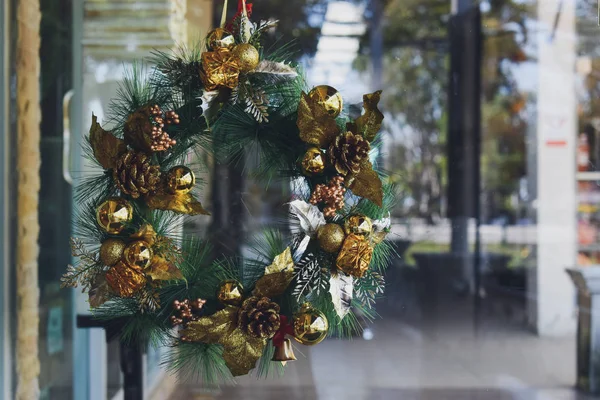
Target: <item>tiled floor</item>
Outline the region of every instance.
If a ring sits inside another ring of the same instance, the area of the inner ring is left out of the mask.
[[[218,390],[208,390],[196,385],[183,386],[171,399],[293,400],[297,399],[342,400],[400,399],[408,400],[582,400],[590,398],[571,389],[575,381],[575,342],[573,337],[557,339],[540,338],[528,332],[519,313],[506,312],[503,306],[496,315],[493,308],[484,308],[478,323],[474,324],[470,302],[450,302],[424,319],[418,305],[392,297],[382,313],[384,317],[372,326],[373,339],[328,340],[315,347],[296,346],[297,361],[289,363],[284,377],[260,381],[251,377],[242,377],[234,387],[224,387]]]

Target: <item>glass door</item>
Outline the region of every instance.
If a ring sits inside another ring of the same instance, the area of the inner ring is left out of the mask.
[[[73,344],[72,291],[60,289],[60,278],[67,264],[71,263],[69,243],[72,208],[72,188],[70,182],[68,156],[64,151],[66,145],[65,138],[65,118],[68,114],[69,100],[72,87],[72,25],[64,19],[71,17],[72,0],[51,0],[41,2],[42,19],[40,28],[41,44],[40,54],[41,64],[40,88],[42,119],[41,126],[41,151],[42,163],[40,171],[41,181],[39,212],[40,231],[39,242],[40,333],[39,354],[41,364],[40,379],[41,399],[73,399]]]

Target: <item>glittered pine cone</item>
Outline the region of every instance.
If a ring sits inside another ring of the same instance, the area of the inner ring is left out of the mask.
[[[330,145],[328,152],[332,165],[334,165],[338,173],[345,176],[351,173],[357,174],[360,170],[360,165],[363,160],[367,159],[370,149],[370,145],[368,141],[361,136],[348,131],[336,137],[336,138]]]
[[[243,303],[238,314],[238,326],[247,334],[254,337],[267,339],[273,337],[280,327],[279,305],[266,297],[259,297],[253,296],[246,299]]]
[[[151,193],[155,192],[158,187],[160,180],[160,171],[159,167],[151,164],[148,156],[143,153],[137,153],[133,151],[128,151],[120,157],[113,172],[113,177],[116,184],[121,192],[135,198]]]

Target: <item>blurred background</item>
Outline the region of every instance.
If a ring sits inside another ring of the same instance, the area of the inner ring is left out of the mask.
[[[310,85],[328,84],[339,89],[351,110],[359,110],[362,94],[384,88],[381,107],[385,115],[382,148],[378,158],[399,188],[397,205],[392,214],[392,237],[400,256],[389,266],[385,294],[376,306],[382,319],[364,322],[363,334],[350,340],[329,339],[318,346],[297,348],[298,361],[289,363],[285,375],[264,381],[244,376],[236,387],[208,388],[168,376],[160,365],[165,349],[149,347],[144,357],[144,384],[147,399],[584,399],[600,388],[600,332],[594,314],[600,256],[600,46],[597,0],[353,0],[254,0],[253,20],[279,19],[279,28],[268,35],[270,44],[294,42],[296,61],[303,67]],[[126,69],[155,49],[165,51],[201,40],[220,18],[221,0],[46,0],[41,3],[41,172],[39,256],[41,399],[118,399],[124,397],[117,342],[107,342],[103,330],[76,328],[76,316],[90,314],[84,297],[78,291],[60,290],[60,278],[70,260],[71,220],[79,205],[72,201],[74,184],[87,167],[79,148],[90,124],[92,111],[102,120]],[[18,0],[3,0],[0,11],[2,21],[0,107],[1,138],[0,191],[1,199],[0,319],[2,399],[11,399],[15,386],[16,286],[15,281],[16,205],[16,32],[15,13]],[[267,188],[240,165],[219,165],[206,156],[204,203],[213,215],[186,222],[185,231],[217,239],[219,253],[245,255],[247,241],[288,213],[290,182],[273,183]]]

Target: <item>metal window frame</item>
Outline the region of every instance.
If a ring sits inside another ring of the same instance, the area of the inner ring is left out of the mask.
[[[0,286],[0,309],[2,313],[0,320],[0,376],[2,380],[0,395],[0,400],[7,400],[12,398],[12,372],[11,329],[10,321],[11,309],[11,296],[10,283],[11,277],[10,266],[11,248],[10,243],[9,192],[10,178],[9,171],[10,125],[9,111],[10,95],[9,77],[10,71],[10,42],[9,38],[10,30],[10,1],[3,1],[0,10],[0,17],[3,39],[0,43],[0,88],[4,88],[0,92],[0,190]]]

